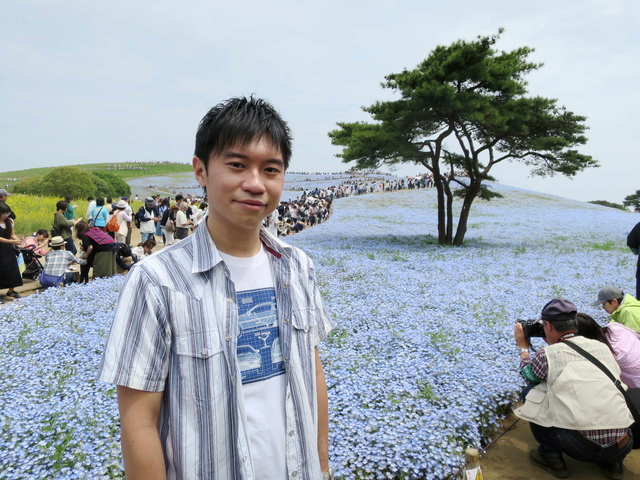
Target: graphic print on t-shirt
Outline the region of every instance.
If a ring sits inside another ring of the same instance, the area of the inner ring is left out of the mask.
[[[237,356],[243,384],[266,380],[285,373],[277,320],[277,309],[275,297],[275,289],[272,287],[238,292],[239,324],[237,343]]]

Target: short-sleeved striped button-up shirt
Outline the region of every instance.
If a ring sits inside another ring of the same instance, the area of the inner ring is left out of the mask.
[[[122,289],[100,367],[99,380],[144,391],[164,392],[159,424],[159,430],[164,452],[168,479],[255,479],[253,469],[236,347],[238,331],[238,312],[235,288],[229,273],[204,225],[190,237],[132,266]],[[285,244],[262,229],[261,239],[270,256],[276,295],[278,323],[286,372],[286,428],[285,447],[288,476],[292,479],[313,480],[321,478],[317,444],[317,407],[314,347],[327,336],[333,325],[317,285],[312,261],[301,251]]]

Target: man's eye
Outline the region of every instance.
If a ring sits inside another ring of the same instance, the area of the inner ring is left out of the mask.
[[[241,163],[237,162],[230,162],[229,165],[235,168],[242,168],[245,166]]]
[[[272,167],[268,167],[270,168],[266,168],[265,171],[269,173],[280,173],[280,170],[276,168]]]

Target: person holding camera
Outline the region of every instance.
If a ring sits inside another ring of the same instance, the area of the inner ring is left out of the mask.
[[[531,451],[529,455],[531,462],[557,478],[567,478],[570,474],[563,458],[563,452],[579,461],[595,462],[603,469],[608,479],[623,479],[622,461],[634,446],[629,427],[634,421],[624,398],[614,383],[601,370],[570,346],[577,346],[599,360],[619,381],[620,369],[609,349],[604,343],[578,336],[577,308],[571,301],[556,297],[542,308],[541,321],[544,338],[548,346],[538,349],[533,357],[529,354],[530,342],[521,322],[515,324],[514,338],[520,350],[520,372],[529,384],[524,390],[525,404],[514,411],[517,416],[530,422],[531,431],[539,446]]]

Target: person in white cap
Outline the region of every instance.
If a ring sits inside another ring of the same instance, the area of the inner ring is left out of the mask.
[[[132,221],[132,217],[127,212],[128,203],[124,200],[120,200],[116,205],[117,212],[115,214],[117,224],[118,222],[119,228],[115,235],[115,243],[121,243],[126,244],[126,240],[129,228],[128,225]]]
[[[619,288],[614,286],[605,286],[599,291],[597,300],[591,303],[591,306],[601,306],[605,311],[611,315],[611,321],[620,323],[636,331],[640,332],[640,301],[628,294],[625,295],[623,291]]]

